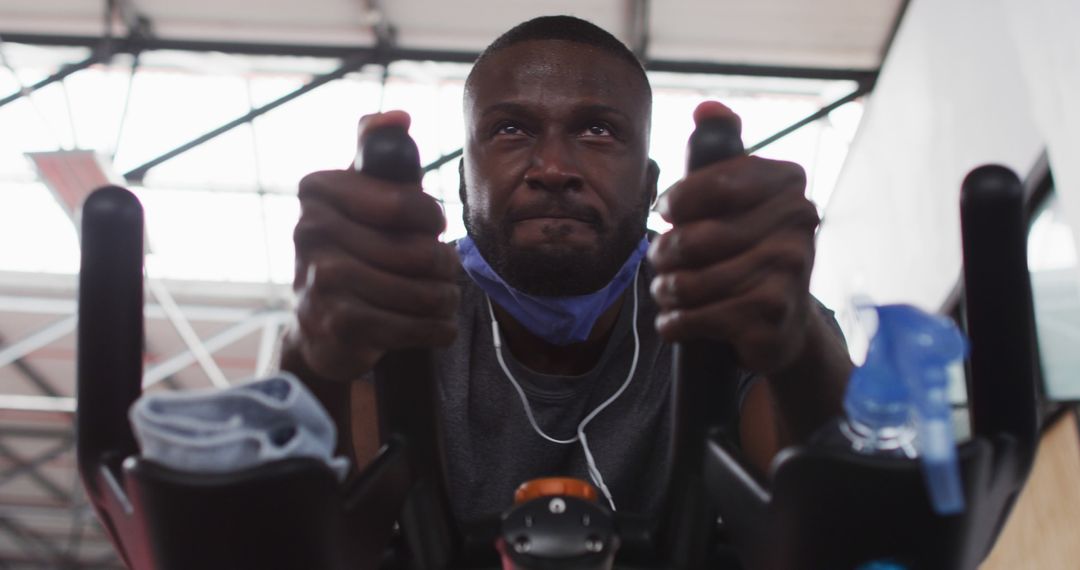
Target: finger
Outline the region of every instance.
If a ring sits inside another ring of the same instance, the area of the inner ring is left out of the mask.
[[[437,236],[445,229],[446,221],[441,207],[436,199],[425,193],[417,186],[396,184],[376,179],[356,172],[346,171],[323,171],[307,175],[301,180],[298,192],[302,208],[307,201],[320,200],[332,205],[353,221],[385,229],[404,232],[415,231]]]
[[[716,217],[687,222],[674,227],[651,241],[647,258],[659,273],[677,269],[700,268],[729,258],[751,249],[781,232],[792,231],[805,250],[807,241],[812,241],[814,228],[820,223],[815,206],[800,195],[796,200],[783,196],[779,196],[738,217]]]
[[[310,294],[351,298],[392,313],[431,318],[449,318],[456,314],[460,295],[459,288],[455,282],[446,280],[428,280],[402,277],[379,269],[355,259],[338,255],[327,255],[311,261],[306,278],[306,286]]]
[[[694,339],[708,339],[731,342],[738,347],[740,337],[763,328],[778,328],[791,312],[792,307],[789,302],[788,285],[785,280],[773,278],[765,281],[748,293],[697,307],[659,312],[656,321],[657,332],[665,339],[671,341],[682,341]]]
[[[310,304],[319,309],[304,311],[298,308],[298,321],[305,334],[317,344],[342,347],[392,350],[401,348],[443,346],[450,344],[457,335],[456,318],[429,318],[398,314],[352,300],[340,298],[323,298]]]
[[[439,242],[437,238],[425,233],[390,233],[357,223],[343,216],[337,209],[322,201],[309,201],[303,204],[303,214],[294,231],[294,240],[299,257],[306,259],[314,255],[321,249],[332,247],[341,250],[344,255],[357,258],[386,271],[404,276],[434,279],[453,279],[457,275],[460,265],[456,249],[452,245]]]
[[[800,239],[764,241],[744,254],[700,269],[680,270],[658,274],[650,284],[650,291],[662,311],[695,308],[719,300],[734,297],[754,289],[770,276],[778,272],[795,276],[803,276],[812,264],[813,253]]]
[[[805,171],[795,163],[764,159],[757,157],[738,157],[710,165],[687,175],[660,199],[657,208],[664,219],[674,224],[720,215],[731,215],[748,210],[780,193],[804,195],[806,184]]]

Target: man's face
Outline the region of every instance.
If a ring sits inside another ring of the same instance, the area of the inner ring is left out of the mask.
[[[655,193],[656,173],[647,160],[650,101],[642,74],[621,58],[589,45],[563,41],[526,41],[492,53],[475,72],[465,92],[466,143],[463,166],[466,226],[481,253],[501,276],[514,287],[532,294],[554,296],[577,295],[599,290],[611,279],[643,236],[648,209]]]

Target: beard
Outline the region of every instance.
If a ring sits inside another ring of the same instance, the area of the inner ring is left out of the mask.
[[[512,221],[483,219],[471,213],[467,200],[463,200],[463,216],[466,229],[481,254],[491,267],[511,286],[527,294],[548,297],[576,296],[596,292],[608,284],[627,260],[645,234],[649,203],[643,199],[622,218],[609,225],[602,222],[598,212],[590,208],[581,215],[589,220],[599,237],[596,247],[543,244],[536,246],[511,246],[511,241],[514,225]],[[555,194],[551,200],[565,211],[583,210],[582,206],[569,203],[563,195]]]

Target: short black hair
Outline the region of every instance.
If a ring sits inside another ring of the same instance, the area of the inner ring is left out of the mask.
[[[610,33],[593,23],[573,16],[563,15],[538,17],[519,24],[497,38],[482,51],[469,74],[468,83],[475,72],[488,57],[497,52],[519,43],[530,41],[558,40],[578,43],[596,47],[622,59],[638,70],[651,100],[651,88],[642,63],[626,45]]]

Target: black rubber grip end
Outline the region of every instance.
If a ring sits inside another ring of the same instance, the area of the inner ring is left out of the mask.
[[[983,200],[1022,200],[1023,186],[1017,174],[1007,167],[994,164],[990,164],[975,168],[965,177],[962,186],[962,199],[966,199],[973,191],[981,196]]]
[[[360,156],[359,171],[375,178],[398,183],[419,183],[422,178],[418,148],[404,128],[397,126],[386,126],[374,130],[365,137]]]
[[[693,171],[712,163],[732,158],[744,153],[744,147],[737,128],[732,122],[717,118],[701,120],[691,135],[688,144],[688,158],[687,167],[688,171]]]

